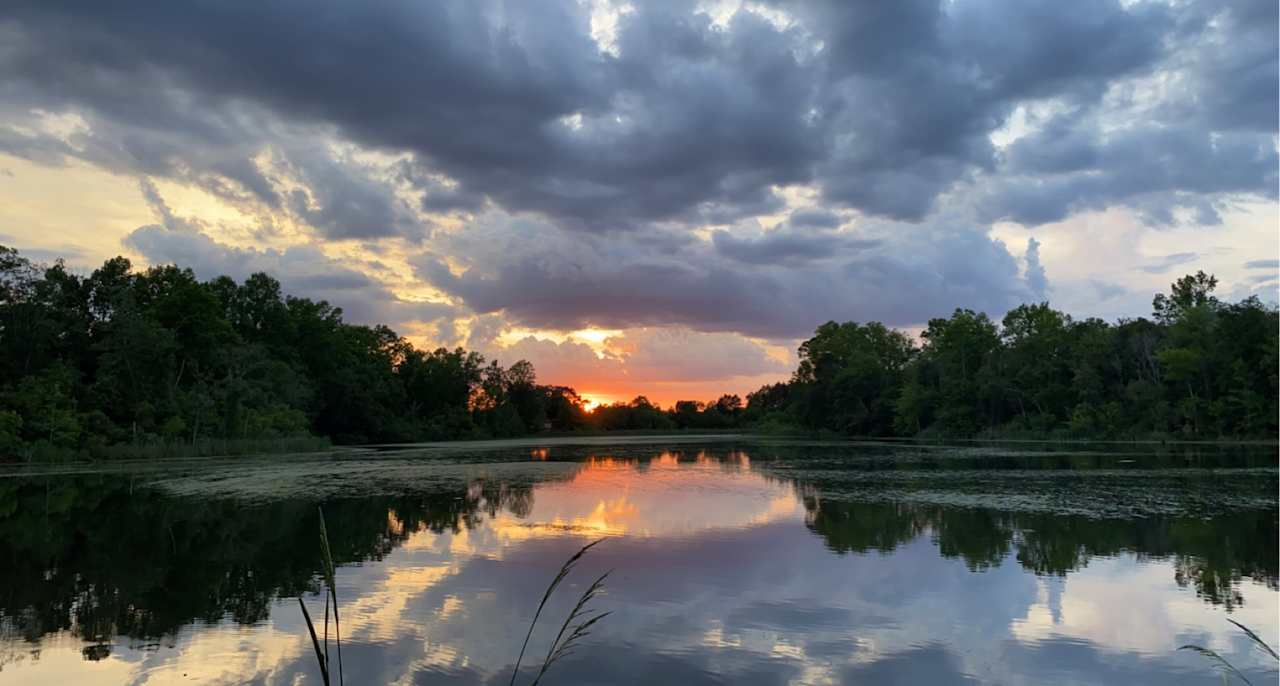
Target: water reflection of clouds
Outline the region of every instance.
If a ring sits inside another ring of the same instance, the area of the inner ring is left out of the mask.
[[[611,540],[595,549],[546,615],[561,618],[584,581],[604,569],[616,569],[600,606],[614,611],[579,654],[557,666],[558,683],[671,683],[816,684],[865,683],[1205,683],[1206,667],[1174,648],[1192,640],[1220,650],[1243,665],[1258,665],[1216,608],[1175,583],[1171,560],[1140,560],[1129,553],[1098,559],[1063,576],[1035,576],[1010,555],[976,573],[960,558],[941,558],[937,538],[918,532],[878,552],[836,554],[804,525],[807,511],[796,487],[753,471],[744,455],[727,463],[704,455],[688,459],[666,454],[652,460],[589,459],[564,479],[537,483],[519,515],[504,508],[456,531],[418,531],[380,561],[339,569],[347,674],[360,683],[504,683],[537,600],[557,566],[583,542],[604,534]],[[40,660],[0,671],[0,683],[167,683],[198,677],[206,683],[318,684],[314,661],[294,601],[280,601],[265,624],[246,629],[230,625],[186,627],[172,650],[142,651],[121,647],[102,662],[85,665],[76,644],[49,639]],[[1246,603],[1234,617],[1275,636],[1276,591],[1245,583]],[[388,530],[404,528],[391,511]],[[469,497],[483,498],[484,489],[474,484]],[[535,638],[535,654],[547,637]]]
[[[1115,652],[1129,651],[1153,655],[1167,654],[1190,641],[1226,653],[1248,646],[1239,642],[1240,634],[1230,631],[1206,631],[1205,627],[1229,628],[1221,611],[1177,586],[1166,564],[1136,564],[1125,558],[1095,559],[1087,568],[1064,578],[1039,578],[1036,602],[1029,606],[1025,616],[1012,622],[1009,630],[1015,639],[1028,643],[1064,638],[1082,640]],[[1277,607],[1276,593],[1259,584],[1245,583],[1239,589],[1246,597],[1244,605],[1232,611],[1232,619],[1254,627],[1275,626]]]
[[[1009,653],[1070,656],[1082,666],[1107,663],[1114,674],[1154,674],[1195,684],[1204,677],[1203,665],[1188,663],[1172,651],[1188,626],[1213,627],[1218,616],[1211,607],[1172,583],[1167,564],[1118,559],[1090,566],[1066,579],[1033,577],[1012,560],[976,576],[955,559],[938,565],[934,545],[923,537],[888,554],[852,555],[834,560],[813,539],[788,537],[786,528],[779,525],[734,532],[707,542],[705,551],[692,541],[666,555],[696,562],[679,567],[648,546],[634,548],[621,539],[606,561],[661,558],[613,587],[608,600],[618,612],[600,633],[601,649],[614,657],[636,637],[648,650],[667,655],[687,655],[693,645],[706,649],[707,665],[743,676],[764,673],[762,665],[783,661],[796,667],[795,683],[847,683],[849,679],[891,674],[890,666],[943,684],[972,676],[989,683],[1044,683],[1044,675],[1033,662],[1009,664]],[[1052,630],[1037,635],[1026,631],[1028,622],[1056,586],[1064,607]],[[1224,622],[1205,632],[1216,645],[1249,662]],[[1267,589],[1254,586],[1257,626],[1266,626]],[[769,556],[746,559],[729,551],[743,548],[768,549]],[[1064,668],[1057,678],[1070,681],[1088,677]],[[669,568],[677,573],[664,576],[649,572]],[[1179,619],[1176,613],[1189,610],[1193,617]],[[711,681],[714,672],[706,672],[700,680]],[[481,646],[462,646],[462,653]]]

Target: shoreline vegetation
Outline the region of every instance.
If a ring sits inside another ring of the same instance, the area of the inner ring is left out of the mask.
[[[1018,306],[1000,321],[960,308],[949,317],[932,319],[917,339],[876,322],[823,323],[799,348],[799,366],[789,380],[765,386],[743,398],[729,393],[709,402],[686,400],[662,409],[644,397],[587,410],[574,388],[539,383],[533,365],[521,359],[507,367],[461,348],[422,351],[387,327],[344,323],[342,310],[324,302],[285,295],[276,279],[258,272],[240,284],[226,276],[200,282],[191,270],[168,264],[136,272],[125,257],[113,258],[85,277],[70,270],[61,260],[42,266],[0,245],[0,461],[112,460],[302,452],[339,446],[561,436],[736,432],[756,436],[1010,442],[1275,442],[1280,391],[1277,308],[1254,297],[1230,304],[1215,297],[1216,278],[1201,272],[1183,277],[1154,299],[1152,319],[1076,319],[1043,303]]]

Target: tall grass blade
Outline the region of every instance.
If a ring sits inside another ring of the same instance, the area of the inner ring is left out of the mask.
[[[1280,657],[1275,650],[1248,627],[1227,617],[1227,620],[1246,633],[1251,640],[1258,646],[1259,646],[1275,660],[1280,661]]]
[[[304,603],[302,598],[298,596],[298,601],[311,638],[322,676],[322,680],[325,686],[329,686],[330,680],[327,665],[327,658],[323,652],[313,623]]]
[[[1213,661],[1218,668],[1222,671],[1224,683],[1227,681],[1227,675],[1233,676],[1239,679],[1247,685],[1252,686],[1252,684],[1247,677],[1228,661],[1215,651],[1200,646],[1192,645],[1185,645],[1178,648],[1178,650],[1191,650]]]
[[[588,606],[603,588],[604,582],[612,572],[606,572],[594,581],[581,596],[559,630],[538,673],[530,686],[537,686],[543,676],[553,664],[571,653],[574,646],[582,639],[590,633],[590,628],[599,621],[611,613],[605,612],[592,615]]]
[[[321,547],[323,558],[324,573],[327,587],[325,625],[325,656],[327,662],[328,656],[328,630],[328,608],[332,599],[339,680],[340,686],[344,686],[344,678],[342,660],[339,613],[335,579],[336,571],[332,556],[325,522],[322,509],[318,505],[319,526]]]
[[[517,675],[528,645],[541,613],[549,599],[559,585],[588,550],[605,540],[599,539],[585,545],[564,563],[547,588],[536,610],[524,640],[514,667],[509,686],[514,686]]]
[[[341,641],[340,624],[336,591],[336,587],[331,587],[330,592],[333,598],[333,614],[334,620],[335,640],[338,662],[338,669],[340,686],[344,686],[344,680]]]
[[[1205,647],[1194,645],[1183,645],[1178,650],[1191,650],[1214,662],[1215,666],[1220,670],[1224,684],[1228,683],[1228,676],[1234,677],[1251,686],[1249,679],[1227,660],[1216,652]],[[1254,645],[1259,647],[1274,659],[1280,662],[1280,657],[1275,650],[1248,627],[1227,617],[1227,621],[1234,625],[1241,630],[1250,638]]]

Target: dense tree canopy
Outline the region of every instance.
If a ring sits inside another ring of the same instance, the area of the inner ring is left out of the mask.
[[[571,388],[538,385],[533,366],[522,360],[506,368],[463,349],[420,350],[385,326],[357,326],[343,322],[341,310],[321,301],[285,296],[276,280],[259,272],[240,284],[227,277],[202,282],[188,269],[163,265],[136,273],[126,258],[114,258],[86,277],[75,275],[60,262],[40,268],[9,248],[0,249],[0,454],[105,454],[113,446],[130,447],[280,439],[315,435],[341,442],[392,441],[515,435],[547,429],[570,430],[586,424],[581,400]]]
[[[910,337],[875,323],[826,323],[799,347],[800,364],[790,383],[766,386],[748,396],[746,417],[818,430],[867,435],[1130,437],[1155,436],[1178,438],[1275,437],[1277,429],[1279,319],[1276,308],[1253,297],[1230,305],[1214,297],[1215,278],[1202,272],[1176,280],[1169,294],[1154,297],[1152,320],[1141,318],[1111,324],[1095,318],[1076,320],[1044,303],[1022,305],[1008,312],[999,325],[983,314],[960,308],[950,317],[930,320],[917,345]]]

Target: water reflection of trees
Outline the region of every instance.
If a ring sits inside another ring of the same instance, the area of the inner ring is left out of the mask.
[[[186,623],[227,619],[246,624],[265,620],[275,599],[314,589],[319,566],[315,501],[294,500],[254,503],[212,498],[173,498],[149,489],[135,489],[122,476],[88,476],[0,480],[0,636],[32,639],[63,630],[87,641],[104,642],[121,635],[144,641],[170,635]],[[837,553],[887,552],[927,535],[944,557],[962,560],[973,571],[983,571],[1011,559],[1036,574],[1066,575],[1089,564],[1091,558],[1125,553],[1172,561],[1177,582],[1209,601],[1232,609],[1242,603],[1240,584],[1247,578],[1278,589],[1277,515],[1267,510],[1232,511],[1207,518],[1155,517],[1118,519],[887,502],[860,502],[831,498],[827,480],[790,477],[774,463],[762,473],[756,467],[776,461],[807,468],[830,459],[830,449],[812,458],[732,451],[673,449],[657,454],[651,449],[611,453],[607,459],[634,465],[638,475],[660,463],[707,465],[737,473],[751,471],[771,481],[791,483],[807,510],[807,526]],[[478,526],[503,510],[523,518],[532,510],[534,483],[487,479],[412,495],[332,500],[324,504],[332,549],[339,564],[382,559],[418,531],[456,532]],[[841,473],[849,467],[834,463],[819,465]],[[100,656],[95,647],[85,657]]]
[[[284,501],[256,504],[217,499],[175,499],[147,489],[133,489],[127,480],[97,476],[43,480],[0,480],[0,635],[35,640],[50,632],[67,631],[86,641],[106,641],[115,635],[147,640],[162,637],[195,620],[212,622],[227,618],[246,625],[267,619],[273,600],[315,589],[319,565],[316,501]],[[333,500],[324,504],[333,554],[338,564],[381,559],[418,531],[460,531],[504,510],[526,514],[532,505],[532,485],[478,480],[466,489],[411,496]]]
[[[1035,574],[1062,576],[1085,567],[1093,557],[1133,553],[1140,558],[1172,560],[1178,585],[1193,587],[1200,597],[1231,610],[1243,602],[1238,586],[1245,577],[1275,590],[1280,589],[1276,512],[1263,510],[1240,511],[1207,519],[1160,517],[1118,520],[1045,513],[1004,512],[988,509],[871,502],[846,502],[810,496],[805,498],[807,528],[822,537],[830,549],[838,553],[888,552],[927,533],[944,557],[962,559],[971,570],[979,571],[1000,565],[1012,552],[1017,562]]]

